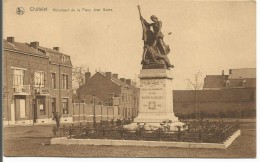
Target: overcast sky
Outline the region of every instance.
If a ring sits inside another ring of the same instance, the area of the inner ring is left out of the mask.
[[[118,73],[119,77],[132,78],[139,74],[141,67],[141,59],[143,50],[142,31],[137,5],[141,6],[142,15],[147,21],[151,22],[149,18],[152,15],[156,15],[162,22],[162,31],[165,36],[163,41],[171,47],[171,52],[168,56],[171,62],[175,67],[172,71],[174,78],[173,85],[174,89],[187,89],[185,79],[192,78],[196,72],[200,70],[205,78],[205,75],[221,74],[221,70],[225,70],[226,75],[229,68],[256,68],[256,10],[255,2],[217,1],[180,1],[166,0],[162,1],[148,0],[54,0],[4,0],[3,6],[4,10],[3,21],[4,37],[10,36],[14,36],[16,42],[24,42],[39,41],[41,46],[52,48],[59,45],[61,51],[71,56],[73,65],[85,64],[89,66],[92,73],[97,69],[114,73]],[[53,9],[80,9],[81,12],[54,12]],[[22,7],[26,10],[24,15],[16,15],[16,7]],[[48,7],[47,11],[29,11],[33,7]],[[103,10],[103,8],[112,9],[112,11],[93,12],[94,8]],[[82,8],[91,9],[91,12],[82,11]],[[168,35],[169,31],[173,34]]]

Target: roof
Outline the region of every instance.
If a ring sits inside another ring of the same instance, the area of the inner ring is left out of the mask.
[[[226,84],[225,85],[227,78],[228,80],[228,75],[206,75],[205,79],[204,80],[204,84],[203,88],[224,88]]]
[[[61,51],[59,51],[52,49],[44,47],[39,46],[41,47],[39,47],[40,50],[45,52],[47,56],[51,57],[50,58],[50,62],[53,63],[64,65],[72,66],[71,59],[70,61],[70,56],[60,52]],[[66,57],[65,62],[62,62],[62,56],[65,56]]]
[[[223,90],[198,90],[197,93],[197,101],[203,102],[212,102],[227,101],[231,102],[244,101],[250,101],[255,100],[255,89],[227,89]],[[174,90],[173,93],[173,101],[176,102],[195,102],[195,91],[191,90]]]
[[[115,78],[116,77],[111,76],[111,80],[115,83],[123,87],[128,87],[129,85],[119,79]],[[106,76],[105,73],[101,72],[96,72],[102,74],[104,76]]]
[[[17,51],[21,52],[28,53],[39,56],[46,57],[47,57],[45,53],[41,51],[39,51],[39,50],[32,47],[27,43],[21,43],[17,42],[11,43],[7,42],[7,40],[4,40],[4,49],[8,49]]]
[[[204,84],[203,88],[206,89],[217,89],[236,88],[252,88],[256,87],[256,68],[244,68],[242,69],[230,69],[230,74],[228,75],[206,75],[206,77],[204,79]],[[227,81],[229,81],[229,85],[227,87]]]
[[[230,69],[230,73],[231,72],[228,79],[235,79],[250,78],[256,78],[256,68],[244,68],[242,69]]]

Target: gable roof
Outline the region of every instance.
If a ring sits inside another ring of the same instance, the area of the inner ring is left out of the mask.
[[[236,79],[251,78],[256,78],[256,68],[243,68],[241,69],[230,69],[230,74],[228,78],[229,79]]]
[[[116,77],[111,76],[111,81],[112,81],[120,86],[124,87],[128,87],[129,85],[119,79],[115,78]],[[106,74],[102,72],[96,72],[99,73],[104,76],[106,76]]]
[[[8,40],[4,40],[3,45],[4,45],[4,49],[7,49],[16,51],[25,53],[34,55],[38,56],[47,57],[45,53],[39,50],[32,47],[27,43],[22,43],[18,42],[10,43],[6,41]]]
[[[45,52],[47,56],[49,56],[51,64],[52,63],[54,63],[63,65],[72,66],[71,60],[69,55],[67,55],[56,50],[40,46],[39,49],[40,50],[44,52],[44,54]],[[65,56],[66,57],[65,62],[62,62],[62,56]]]

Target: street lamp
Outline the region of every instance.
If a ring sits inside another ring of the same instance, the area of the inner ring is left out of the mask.
[[[95,128],[96,126],[96,120],[95,107],[95,95],[92,96],[93,102],[93,114],[94,112],[93,116],[93,120],[94,124],[93,122]]]

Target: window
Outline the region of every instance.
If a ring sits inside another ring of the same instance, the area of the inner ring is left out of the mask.
[[[62,74],[62,89],[68,89],[68,75],[64,74]]]
[[[62,56],[62,63],[66,62],[65,61],[65,56]]]
[[[68,108],[68,99],[67,98],[63,98],[62,101],[63,114],[68,114],[69,113]]]
[[[45,80],[45,73],[43,72],[35,72],[34,75],[34,85],[37,87],[44,87],[44,86],[45,82],[44,84]]]
[[[56,74],[55,73],[51,73],[51,88],[55,89],[56,87]]]
[[[46,115],[46,110],[45,103],[45,99],[43,98],[39,98],[41,99],[36,99],[38,100],[38,104],[40,112],[40,115]]]
[[[22,86],[24,83],[24,70],[18,69],[14,69],[13,72],[13,86]]]

